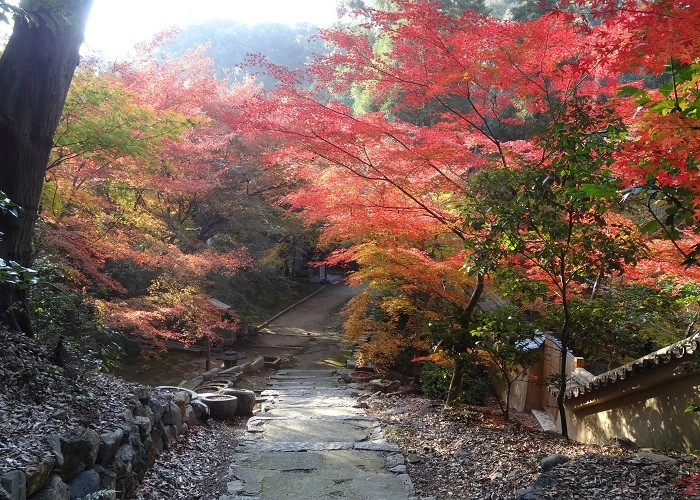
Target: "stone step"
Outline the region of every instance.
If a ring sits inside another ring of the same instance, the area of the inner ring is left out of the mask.
[[[339,376],[339,372],[336,370],[303,370],[286,369],[280,370],[274,376],[306,377],[327,378],[337,376]]]
[[[362,409],[351,406],[335,406],[311,408],[283,407],[278,407],[271,405],[266,413],[259,413],[255,415],[261,417],[270,416],[289,418],[322,417],[323,416],[350,416],[363,415],[364,413]]]
[[[328,379],[293,379],[291,380],[276,380],[268,382],[267,386],[270,388],[285,388],[283,389],[293,388],[297,386],[304,389],[317,387],[320,388],[339,388],[344,389],[348,386],[344,383]]]
[[[272,387],[261,392],[261,396],[271,398],[282,396],[315,396],[320,398],[325,397],[357,397],[358,395],[367,394],[366,392],[348,388],[340,387],[320,387],[298,386],[290,386],[288,387]]]
[[[244,452],[237,456],[237,460],[230,470],[231,481],[227,485],[230,496],[225,496],[220,500],[252,499],[278,499],[283,498],[313,500],[340,498],[351,500],[406,500],[413,495],[413,488],[409,477],[405,472],[405,466],[402,455],[393,451],[380,452],[352,448],[353,443],[334,443],[329,447],[323,448],[305,443],[280,443],[275,447],[245,448]]]
[[[247,430],[237,447],[229,471],[228,493],[218,500],[277,500],[283,498],[295,500],[316,500],[336,498],[351,500],[412,500],[415,493],[399,447],[386,441],[380,423],[358,406],[358,396],[369,394],[355,386],[339,382],[339,372],[334,370],[283,370],[274,375],[270,388],[262,392],[262,411],[248,421]]]

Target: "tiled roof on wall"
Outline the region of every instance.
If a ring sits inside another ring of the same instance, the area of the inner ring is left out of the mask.
[[[657,367],[670,361],[675,358],[678,359],[691,355],[700,349],[700,331],[685,339],[656,351],[624,365],[611,370],[600,375],[592,377],[586,385],[572,385],[567,388],[565,395],[567,399],[573,399],[624,379],[635,374],[637,372]],[[554,393],[559,392],[555,388]]]

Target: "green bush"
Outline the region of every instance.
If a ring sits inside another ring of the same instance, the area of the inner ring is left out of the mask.
[[[421,372],[422,389],[425,395],[432,398],[439,399],[445,399],[447,395],[451,378],[452,369],[430,362],[424,362]]]
[[[484,366],[476,364],[470,364],[465,367],[462,383],[462,398],[465,403],[476,406],[484,406],[490,393],[490,386],[488,374]]]
[[[488,398],[490,391],[489,379],[486,370],[483,366],[476,364],[468,364],[464,370],[462,384],[462,394],[460,400],[465,403],[476,406],[483,406]],[[422,390],[429,397],[437,399],[446,399],[452,376],[452,369],[430,362],[425,362],[421,370]]]

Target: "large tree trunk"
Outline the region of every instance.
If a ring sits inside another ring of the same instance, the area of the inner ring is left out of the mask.
[[[0,188],[12,201],[23,207],[18,218],[8,215],[0,216],[0,232],[4,233],[0,242],[0,257],[30,267],[33,258],[31,244],[37,217],[45,172],[52,146],[53,136],[62,112],[68,89],[79,60],[79,49],[83,41],[85,25],[93,0],[60,0],[56,2],[24,0],[19,5],[35,16],[38,25],[29,25],[25,19],[17,19],[11,37],[0,59]],[[31,334],[31,326],[27,304],[27,291],[4,283],[0,288],[0,322]]]

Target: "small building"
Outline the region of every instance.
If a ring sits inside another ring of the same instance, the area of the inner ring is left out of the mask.
[[[628,438],[640,447],[677,449],[689,452],[700,449],[700,412],[684,412],[691,401],[700,405],[700,332],[685,339],[602,374],[595,376],[584,368],[584,359],[567,352],[566,369],[568,378],[565,396],[565,406],[569,438],[583,443],[608,444],[612,438]],[[559,374],[561,358],[561,344],[550,334],[546,334],[542,362],[529,368],[513,385],[511,395],[511,409],[523,412],[531,411],[545,430],[561,431],[561,421],[557,404],[558,387],[547,385],[546,381]],[[499,394],[506,394],[504,382],[495,381],[494,386]]]

